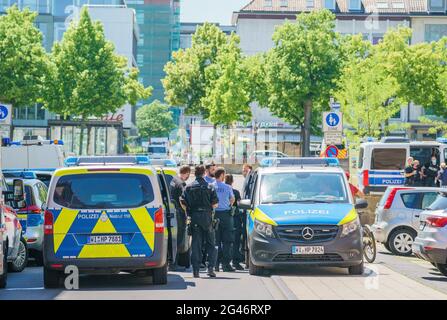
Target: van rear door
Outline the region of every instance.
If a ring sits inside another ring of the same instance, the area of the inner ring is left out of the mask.
[[[81,173],[67,174],[57,177],[50,202],[55,208],[49,209],[53,216],[53,230],[54,252],[57,258],[64,259],[111,258],[149,257],[153,254],[156,233],[164,233],[163,208],[155,206],[158,193],[154,190],[152,178],[146,174],[138,174],[130,169],[111,171],[98,170],[98,172],[86,170]]]
[[[409,146],[400,145],[392,146],[383,145],[372,148],[371,153],[371,163],[370,170],[368,173],[368,185],[371,191],[384,191],[386,187],[404,185],[405,180],[404,173],[406,162],[409,152]]]

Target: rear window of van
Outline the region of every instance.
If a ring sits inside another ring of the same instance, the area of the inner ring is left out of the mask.
[[[137,174],[117,174],[119,173],[110,174],[106,173],[102,174],[87,174],[62,176],[57,182],[53,196],[53,201],[60,206],[73,209],[130,209],[144,206],[150,203],[154,200],[154,191],[149,177]]]

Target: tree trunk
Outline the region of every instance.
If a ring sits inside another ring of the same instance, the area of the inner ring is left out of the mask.
[[[305,140],[304,131],[304,125],[300,125],[300,154],[301,158],[303,156],[305,152],[304,151],[304,138]]]
[[[310,99],[305,101],[304,106],[304,115],[303,142],[303,154],[302,156],[306,157],[310,157],[310,141],[311,127],[312,105],[312,99],[311,101]]]

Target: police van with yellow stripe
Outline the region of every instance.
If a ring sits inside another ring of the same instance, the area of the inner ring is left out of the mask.
[[[56,287],[60,285],[66,266],[76,266],[81,273],[103,273],[134,272],[141,271],[152,277],[155,284],[165,284],[167,280],[168,256],[168,242],[172,240],[171,247],[176,245],[175,219],[171,219],[170,206],[166,201],[168,197],[156,169],[148,167],[114,164],[110,165],[98,165],[76,166],[60,169],[55,172],[49,188],[48,202],[46,206],[44,226],[44,287]]]
[[[261,275],[277,267],[305,265],[334,266],[348,268],[350,274],[362,274],[364,269],[362,250],[362,229],[356,209],[365,208],[368,204],[362,200],[355,203],[343,169],[321,164],[318,159],[314,165],[306,159],[302,164],[292,165],[285,161],[283,166],[279,164],[275,166],[258,168],[252,175],[248,187],[248,199],[241,200],[240,208],[248,210],[247,221],[248,254],[249,272],[253,275]]]

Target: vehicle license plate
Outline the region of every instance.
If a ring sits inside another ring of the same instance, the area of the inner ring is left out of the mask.
[[[122,244],[122,236],[120,235],[97,235],[93,236],[90,236],[89,239],[88,243],[91,244]]]
[[[292,254],[299,255],[315,255],[324,254],[324,247],[322,246],[293,246],[292,249]]]

